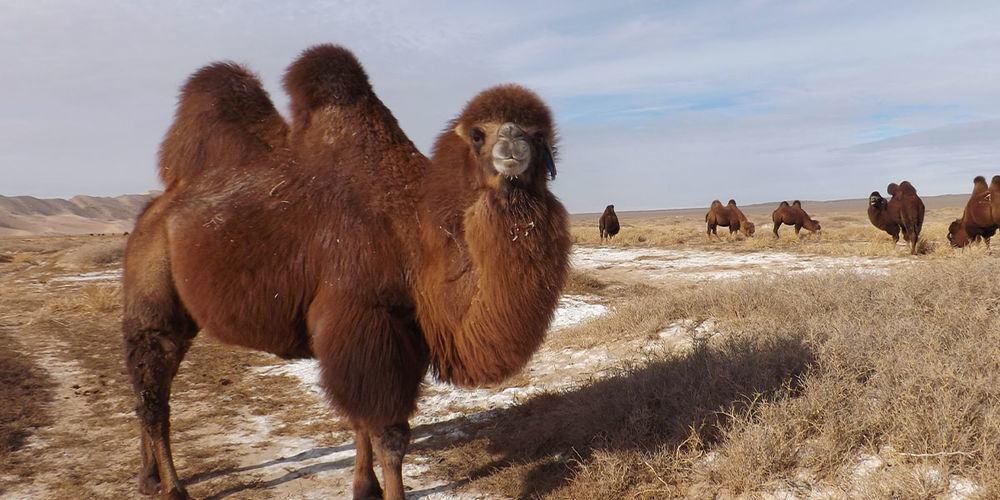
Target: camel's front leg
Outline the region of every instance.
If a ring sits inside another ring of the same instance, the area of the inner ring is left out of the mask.
[[[390,425],[377,432],[372,433],[372,440],[377,458],[382,466],[386,500],[405,500],[402,478],[402,462],[408,446],[411,432],[408,424],[406,421]]]
[[[353,486],[353,499],[358,500],[378,499],[382,498],[382,490],[373,469],[373,454],[370,433],[361,423],[353,423],[355,434],[356,455],[354,467]]]

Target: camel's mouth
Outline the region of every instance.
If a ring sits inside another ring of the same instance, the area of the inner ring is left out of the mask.
[[[493,168],[501,175],[509,177],[514,177],[520,175],[526,171],[528,167],[528,161],[524,160],[518,160],[514,158],[501,158],[493,157]]]
[[[530,164],[532,145],[526,140],[521,137],[509,138],[502,135],[495,144],[492,150],[493,167],[499,174],[510,177],[521,175],[527,170]]]

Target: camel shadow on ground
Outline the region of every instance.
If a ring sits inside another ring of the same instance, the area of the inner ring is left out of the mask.
[[[517,498],[541,498],[566,484],[580,468],[601,451],[623,451],[650,452],[664,448],[675,449],[683,445],[696,431],[702,443],[712,443],[721,438],[719,428],[732,408],[744,406],[750,401],[788,391],[795,392],[801,376],[815,360],[815,355],[801,339],[789,338],[760,341],[751,339],[731,340],[715,347],[702,345],[686,356],[652,363],[568,392],[543,394],[516,406],[415,428],[413,452],[438,454],[440,465],[453,471],[452,476],[474,481],[510,471],[521,480]],[[448,453],[460,447],[472,447],[464,452]]]
[[[772,338],[762,341],[747,338],[730,340],[716,346],[701,345],[685,356],[650,363],[571,391],[542,394],[516,406],[463,416],[443,422],[417,426],[413,429],[411,453],[430,455],[437,464],[431,468],[449,471],[450,483],[429,489],[407,492],[408,498],[419,498],[501,474],[516,474],[520,483],[518,492],[506,492],[520,498],[539,498],[565,485],[581,467],[602,451],[625,451],[650,452],[666,447],[676,450],[696,432],[702,443],[712,443],[720,438],[719,426],[724,424],[730,409],[785,391],[795,391],[800,377],[815,360],[815,355],[800,338]],[[186,481],[190,485],[227,475],[284,464],[291,467],[286,474],[265,483],[255,482],[233,486],[212,496],[218,500],[250,489],[268,489],[299,478],[332,470],[352,468],[354,455],[305,466],[302,461],[336,454],[353,448],[353,443],[335,447],[318,448],[252,466],[202,473]]]

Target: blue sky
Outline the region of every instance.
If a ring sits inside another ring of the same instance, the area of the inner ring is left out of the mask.
[[[1000,3],[895,1],[737,2],[431,2],[113,1],[38,0],[0,3],[0,58],[5,66],[0,90],[0,194],[43,197],[110,196],[160,189],[155,172],[155,152],[172,117],[179,86],[198,67],[216,60],[234,60],[257,71],[281,111],[288,105],[279,83],[286,66],[304,49],[318,43],[339,43],[357,53],[376,90],[417,145],[426,152],[440,129],[480,90],[499,83],[517,82],[536,90],[553,108],[561,136],[559,175],[552,187],[572,213],[599,211],[608,203],[625,210],[708,206],[712,199],[735,199],[742,204],[782,200],[862,198],[894,181],[910,180],[923,195],[969,192],[973,176],[1000,174]]]

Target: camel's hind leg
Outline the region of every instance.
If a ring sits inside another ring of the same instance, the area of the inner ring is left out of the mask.
[[[127,250],[124,283],[125,305],[123,324],[126,365],[137,399],[136,413],[140,421],[142,467],[139,476],[139,491],[145,494],[155,494],[158,490],[164,498],[180,499],[189,498],[178,477],[172,460],[169,437],[169,400],[172,380],[198,329],[181,305],[171,284],[165,245],[154,236],[135,232]]]

